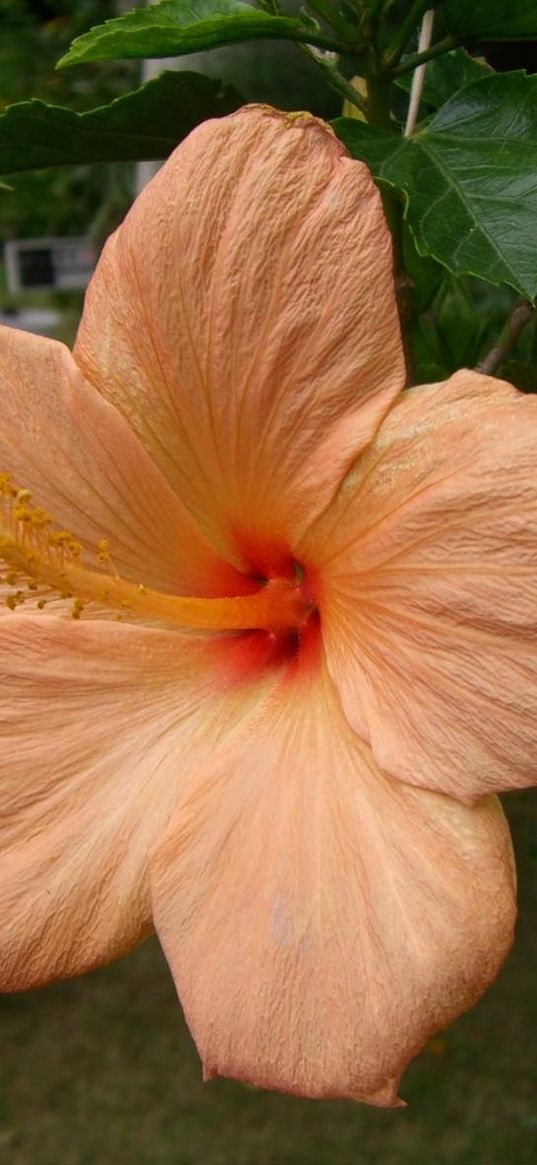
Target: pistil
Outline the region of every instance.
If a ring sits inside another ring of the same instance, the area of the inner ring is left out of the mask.
[[[234,597],[208,598],[161,593],[138,583],[123,578],[113,571],[105,541],[98,546],[97,561],[109,566],[107,572],[90,568],[81,561],[81,546],[68,531],[51,530],[51,518],[41,510],[31,506],[29,491],[14,489],[5,477],[3,481],[4,511],[0,526],[0,554],[7,566],[6,581],[20,588],[7,601],[9,606],[15,606],[26,597],[35,597],[36,587],[47,588],[56,596],[73,599],[73,616],[78,619],[86,603],[93,602],[125,614],[130,612],[185,628],[216,631],[261,629],[282,632],[299,628],[312,610],[312,602],[304,595],[298,579],[270,579],[256,593]]]

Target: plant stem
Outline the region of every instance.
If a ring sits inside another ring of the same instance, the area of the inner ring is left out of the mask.
[[[407,16],[402,22],[386,52],[384,58],[384,66],[389,72],[397,65],[411,36],[415,29],[420,23],[425,13],[430,6],[431,0],[415,0]]]
[[[352,103],[365,117],[367,112],[367,105],[365,100],[349,81],[339,72],[335,59],[311,46],[304,44],[298,44],[299,49],[323,72],[327,84],[342,97]]]
[[[367,86],[367,119],[370,124],[380,129],[393,132],[395,128],[391,118],[390,105],[390,79],[379,70],[376,54],[370,51],[369,58],[365,74]]]
[[[513,349],[521,333],[530,321],[535,318],[535,307],[526,300],[518,300],[501,334],[498,342],[479,363],[476,370],[484,374],[491,375],[495,373]]]
[[[314,11],[328,24],[332,26],[339,35],[354,41],[359,37],[359,29],[348,21],[346,19],[329,0],[307,0],[308,7]]]
[[[407,57],[399,64],[390,71],[390,77],[395,78],[424,64],[428,61],[451,50],[456,46],[457,42],[455,37],[450,34],[424,52],[412,54]]]
[[[312,45],[335,53],[339,55],[346,54],[351,55],[358,54],[362,46],[357,39],[357,30],[354,30],[355,40],[351,43],[332,40],[331,38],[318,33],[313,30],[303,28],[296,32],[286,34],[288,39],[295,43]]]
[[[416,68],[413,75],[407,116],[404,134],[406,138],[411,135],[416,125],[425,76],[426,64],[422,64]],[[431,42],[434,20],[434,10],[428,9],[423,18],[419,36],[418,53],[422,53],[428,50]]]
[[[386,3],[386,0],[374,0],[369,10],[369,14],[372,20],[378,21],[382,13],[382,11]]]
[[[344,77],[334,65],[329,64],[325,64],[317,58],[317,63],[324,67],[327,83],[337,92],[353,104],[365,117],[367,113],[367,103],[362,97],[351,83]]]
[[[382,14],[384,8],[387,0],[375,0],[370,6],[366,6],[361,9],[361,14],[359,24],[359,30],[363,37],[365,42],[370,46],[377,45],[378,32]]]

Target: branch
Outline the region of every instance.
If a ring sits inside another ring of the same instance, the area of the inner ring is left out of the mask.
[[[372,0],[369,10],[364,10],[366,14],[374,21],[378,21],[381,15],[382,15],[382,11],[387,1],[388,0]]]
[[[425,52],[412,54],[405,58],[401,63],[391,70],[390,74],[392,78],[400,76],[407,72],[416,68],[430,60],[455,48],[458,42],[454,36],[450,34],[434,45]]]
[[[422,64],[415,69],[411,85],[409,105],[404,133],[405,138],[410,136],[414,130],[417,120],[425,76],[426,64]],[[432,37],[434,18],[434,11],[430,8],[424,15],[419,35],[418,52],[422,54],[429,49]]]
[[[535,316],[535,307],[526,300],[518,300],[501,334],[498,342],[479,363],[475,370],[488,375],[493,375],[512,351],[522,331]]]
[[[308,6],[341,36],[353,43],[353,51],[356,52],[356,38],[360,31],[357,27],[348,21],[329,0],[307,0]]]
[[[414,30],[420,23],[425,13],[430,6],[431,0],[415,0],[406,18],[402,22],[391,43],[387,49],[384,58],[384,67],[389,71],[397,65]]]
[[[338,58],[336,54],[323,52],[310,45],[300,44],[299,49],[307,56],[323,71],[327,84],[342,97],[350,102],[365,116],[367,112],[367,104],[365,100],[349,81],[341,74],[337,67]]]

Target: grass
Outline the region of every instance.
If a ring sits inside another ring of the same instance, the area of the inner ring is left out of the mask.
[[[521,793],[508,802],[519,860],[521,891],[521,919],[516,947],[499,981],[479,1005],[426,1050],[409,1069],[401,1092],[410,1106],[401,1112],[370,1109],[347,1102],[310,1102],[249,1089],[225,1080],[202,1085],[197,1057],[181,1018],[168,971],[153,939],[127,959],[97,974],[28,995],[2,998],[2,1064],[0,1074],[0,1165],[457,1165],[534,1165],[537,1160],[537,1043],[535,1039],[537,940],[537,795]]]

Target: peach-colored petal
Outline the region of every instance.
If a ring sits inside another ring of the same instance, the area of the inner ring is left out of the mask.
[[[498,381],[463,370],[444,384],[409,391],[384,422],[371,448],[345,482],[335,503],[309,534],[301,552],[315,560],[328,661],[350,723],[371,745],[378,764],[398,778],[470,801],[484,794],[533,783],[537,766],[537,401]]]
[[[395,1105],[401,1072],[429,1035],[468,1007],[494,978],[511,942],[514,911],[513,865],[508,831],[498,802],[491,797],[472,810],[437,794],[412,788],[380,773],[369,750],[348,727],[328,676],[298,674],[296,683],[287,678],[224,745],[172,819],[168,833],[152,864],[154,917],[207,1077],[226,1075],[266,1087],[314,1097],[348,1096],[381,1105]]]
[[[115,567],[143,583],[185,593],[224,593],[238,574],[223,564],[201,535],[190,516],[118,411],[83,379],[67,348],[61,343],[0,326],[0,377],[2,394],[0,436],[0,471],[11,473],[16,484],[32,490],[36,504],[49,511],[60,525],[66,525],[86,547],[94,550],[101,539],[108,540]]]
[[[379,194],[363,164],[352,160],[327,126],[307,115],[286,115],[264,107],[247,107],[228,118],[204,123],[181,145],[136,202],[127,219],[106,246],[88,291],[74,356],[87,377],[125,415],[175,490],[227,556],[263,567],[263,544],[286,545],[331,495],[343,469],[371,437],[382,415],[404,383],[404,365],[393,289],[390,235],[384,222]]]
[[[152,926],[147,876],[147,854],[164,828],[192,769],[196,768],[256,696],[248,685],[232,682],[233,642],[225,658],[215,642],[183,638],[173,633],[113,623],[79,622],[23,614],[0,620],[0,664],[4,697],[0,714],[1,751],[0,756],[0,985],[3,990],[17,990],[99,966],[131,948]]]

